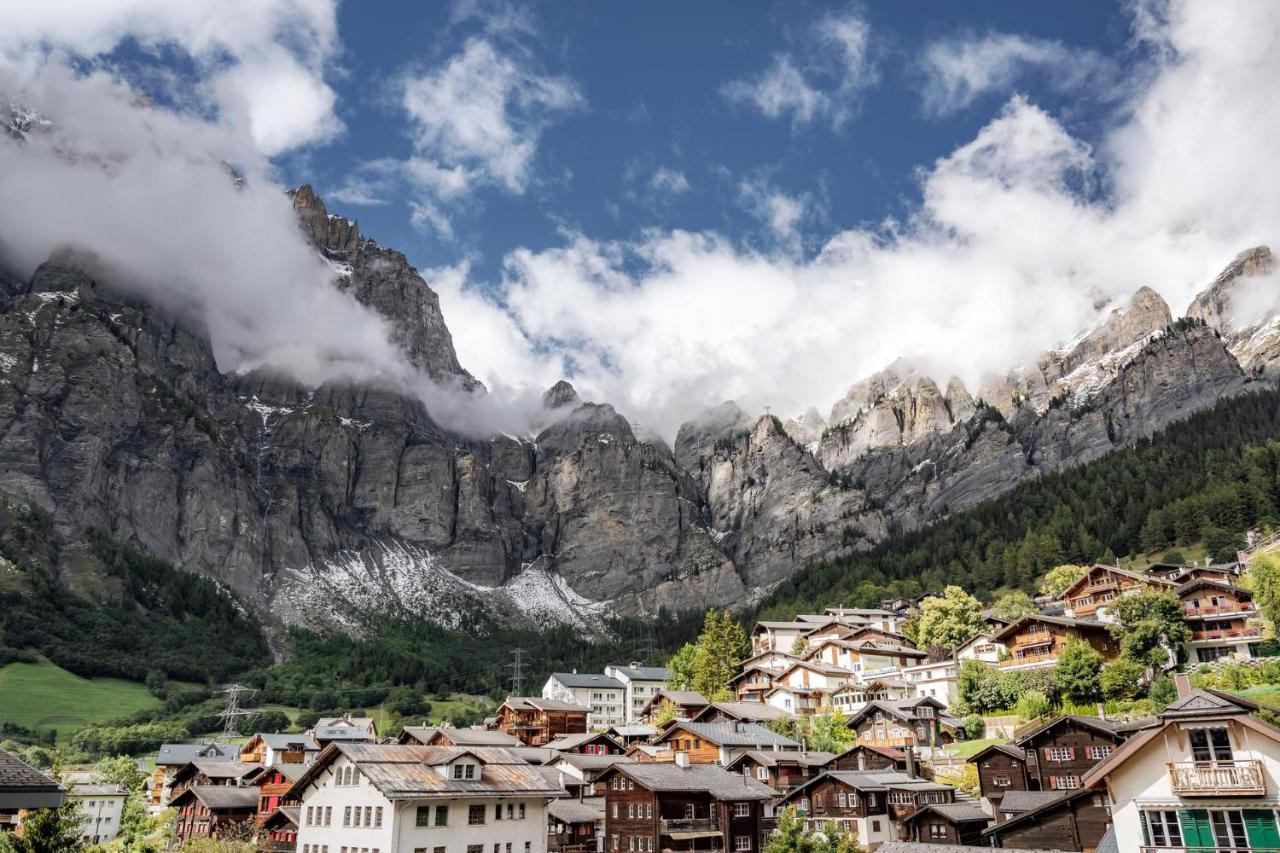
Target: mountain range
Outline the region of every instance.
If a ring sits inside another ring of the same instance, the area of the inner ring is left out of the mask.
[[[786,421],[727,402],[683,424],[672,447],[637,428],[604,401],[584,401],[567,381],[546,390],[541,426],[530,435],[467,436],[442,426],[421,400],[377,383],[331,382],[310,388],[269,367],[232,375],[219,370],[207,331],[98,271],[92,259],[62,251],[26,278],[0,273],[0,494],[50,516],[55,574],[72,590],[110,597],[113,580],[95,562],[85,531],[95,529],[236,591],[274,632],[289,623],[366,633],[386,619],[424,619],[464,629],[481,613],[524,625],[557,621],[596,631],[608,614],[640,615],[718,605],[747,606],[810,563],[834,559],[995,496],[1030,478],[1095,459],[1224,398],[1275,380],[1280,370],[1280,331],[1272,252],[1260,246],[1239,254],[1178,318],[1152,288],[1142,287],[1123,305],[1101,306],[1095,325],[1031,363],[969,389],[956,378],[944,384],[903,360],[855,382],[825,417],[815,410]],[[305,186],[290,193],[301,229],[333,271],[333,284],[387,320],[408,364],[435,382],[480,396],[486,389],[460,364],[437,296],[401,253],[377,244]]]

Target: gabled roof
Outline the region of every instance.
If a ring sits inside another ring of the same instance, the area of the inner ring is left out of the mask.
[[[570,753],[558,755],[555,764],[564,763],[581,770],[600,770],[618,764],[632,763],[633,759],[624,755],[608,755]]]
[[[276,733],[255,733],[248,743],[251,743],[255,738],[260,740],[273,750],[284,750],[294,745],[301,745],[305,751],[319,751],[319,746],[305,733]]]
[[[792,661],[797,661],[802,659],[801,657],[789,654],[791,653],[775,650],[765,650],[745,659],[739,663],[739,667],[744,667],[761,658],[774,656],[786,658]]]
[[[825,613],[836,616],[860,616],[883,617],[895,617],[899,614],[893,611],[881,608],[846,608],[832,607],[826,609]]]
[[[1253,597],[1253,591],[1224,581],[1200,577],[1190,580],[1176,587],[1173,591],[1179,598],[1200,588],[1209,587],[1222,592],[1229,592],[1239,598],[1252,601]]]
[[[862,750],[873,752],[896,762],[906,762],[906,755],[904,751],[890,747],[886,747],[861,744],[853,746],[836,756],[836,760],[838,760]]]
[[[545,748],[556,751],[568,751],[579,748],[587,744],[598,741],[603,741],[618,750],[622,751],[622,745],[607,734],[602,732],[588,732],[586,733],[562,734],[545,744]]]
[[[557,672],[551,674],[550,678],[569,688],[586,688],[624,690],[626,685],[616,679],[600,673],[591,673]]]
[[[0,793],[6,794],[15,793],[23,793],[52,795],[59,801],[50,805],[60,805],[65,794],[64,788],[51,776],[33,767],[0,748]]]
[[[362,775],[385,796],[393,800],[432,795],[482,796],[489,795],[562,796],[565,790],[550,783],[539,768],[528,764],[505,749],[480,747],[436,747],[412,745],[347,743],[336,742],[328,745],[285,796],[298,798],[340,755],[354,763]],[[470,756],[483,765],[478,779],[454,779],[439,769],[465,756]]]
[[[682,767],[672,763],[633,763],[617,765],[612,771],[627,776],[646,789],[656,793],[705,793],[720,801],[764,801],[771,800],[778,796],[778,792],[755,780],[729,771],[717,765],[705,764],[694,764]]]
[[[655,743],[662,743],[670,739],[676,731],[685,731],[711,744],[722,747],[755,747],[776,746],[786,748],[799,748],[801,743],[757,724],[736,722],[710,723],[676,722],[656,739]]]
[[[1052,616],[1044,614],[1025,614],[995,633],[993,640],[1000,643],[1007,637],[1017,632],[1029,622],[1041,622],[1066,627],[1073,627],[1081,630],[1105,632],[1109,633],[1108,626],[1104,623],[1092,620],[1077,619],[1061,616]]]
[[[913,720],[917,718],[909,712],[921,705],[928,705],[932,707],[938,712],[946,710],[946,706],[933,697],[916,697],[907,699],[889,700],[872,700],[848,718],[847,727],[854,727],[876,711],[881,711],[902,720]]]
[[[233,744],[205,743],[190,744],[180,743],[167,743],[160,746],[156,761],[157,765],[170,766],[178,766],[185,765],[199,759],[214,761],[237,761],[240,753],[240,746]]]
[[[1032,791],[1010,790],[1004,794],[999,807],[1001,813],[1017,814],[1038,809],[1065,796],[1067,792],[1061,791]]]
[[[665,682],[670,676],[670,671],[667,667],[631,665],[612,665],[608,668],[616,671],[630,680],[651,681],[660,681]]]
[[[749,677],[755,673],[762,673],[766,675],[771,679],[776,677],[785,671],[784,669],[769,667],[759,664],[748,664],[742,666],[738,673],[737,673],[729,679],[728,684],[732,685]]]
[[[263,766],[257,771],[244,778],[252,785],[260,785],[262,779],[277,771],[289,782],[296,782],[305,771],[307,765],[300,763],[280,763]]]
[[[829,677],[854,677],[854,671],[819,661],[809,660],[802,660],[794,663],[782,671],[774,680],[779,680],[783,679],[794,670],[803,668]]]
[[[517,711],[527,711],[531,710],[557,712],[574,712],[589,713],[590,709],[577,703],[538,697],[508,697],[499,708],[505,707]]]
[[[522,745],[501,747],[514,756],[531,765],[538,766],[550,764],[564,754],[540,747],[531,747]]]
[[[605,816],[605,797],[592,797],[579,800],[572,797],[556,798],[548,804],[547,811],[548,816],[564,823],[587,823],[603,821]]]
[[[426,745],[441,728],[436,726],[403,726],[400,734],[397,739],[400,744],[416,743],[422,745]]]
[[[838,781],[849,787],[862,791],[887,791],[890,787],[913,786],[920,783],[930,784],[926,780],[910,776],[899,770],[885,768],[873,770],[827,770],[787,792],[777,805],[788,802],[819,782],[830,779]],[[949,789],[949,786],[941,786],[941,789]]]
[[[1063,600],[1070,598],[1072,593],[1079,587],[1087,582],[1090,576],[1096,571],[1100,569],[1150,585],[1171,587],[1176,585],[1167,579],[1141,572],[1117,566],[1102,564],[1095,564],[1087,569],[1085,573],[1074,583],[1065,590],[1059,598]]]
[[[170,806],[180,807],[185,800],[192,798],[199,800],[204,806],[214,811],[256,811],[259,797],[259,789],[251,786],[225,785],[191,786],[172,799]]]
[[[1124,735],[1117,733],[1117,722],[1090,716],[1061,714],[1046,721],[1034,723],[1022,731],[1015,732],[1014,742],[1019,745],[1024,745],[1042,734],[1057,728],[1069,722],[1088,729],[1117,741],[1122,740]]]
[[[726,769],[733,770],[740,767],[746,760],[751,760],[760,765],[768,767],[774,767],[781,763],[788,764],[795,764],[807,767],[826,767],[837,757],[833,753],[817,751],[807,752],[791,751],[753,750],[743,752],[725,765]]]
[[[645,705],[641,713],[646,714],[658,707],[663,699],[668,701],[680,707],[696,707],[701,708],[711,703],[697,691],[684,691],[663,689],[656,692]]]
[[[1005,744],[992,744],[975,753],[965,760],[966,762],[975,764],[985,756],[994,751],[999,751],[1017,760],[1026,762],[1026,754],[1025,750],[1012,744]]]
[[[1067,793],[1060,793],[1052,799],[1047,799],[1039,805],[993,825],[982,831],[985,837],[999,836],[1010,829],[1024,824],[1041,822],[1046,814],[1050,813],[1083,797],[1096,795],[1097,791],[1091,789],[1089,783],[1083,783],[1080,790]],[[1004,800],[1001,800],[1000,812],[1006,812]],[[1006,792],[1006,797],[1014,793],[1028,793],[1028,792]],[[1033,793],[1050,793],[1048,792],[1029,792]]]
[[[655,736],[658,733],[656,727],[647,725],[630,724],[628,725],[619,725],[611,726],[607,731],[616,737],[625,738],[647,738]]]
[[[1211,717],[1257,711],[1261,707],[1256,703],[1243,697],[1212,689],[1192,689],[1187,696],[1178,698],[1167,706],[1159,716],[1161,720],[1197,717]]]
[[[985,824],[993,819],[976,801],[962,801],[946,804],[925,804],[903,820],[911,822],[930,813],[936,814],[954,823],[971,823],[980,822]]]
[[[185,765],[174,774],[176,779],[192,776],[198,773],[210,779],[244,779],[256,773],[262,769],[262,765],[254,763],[247,763],[236,761],[211,761],[197,760]]]
[[[263,823],[263,827],[268,830],[277,829],[285,829],[299,826],[300,820],[301,806],[291,805],[293,806],[281,806],[270,813]]]
[[[750,722],[760,722],[789,716],[785,711],[767,703],[748,701],[712,702],[693,716],[690,722],[702,722],[718,713],[739,721]]]
[[[500,731],[492,731],[484,729],[462,728],[451,728],[445,727],[437,730],[436,736],[446,738],[455,746],[475,746],[512,747],[523,744],[517,737]]]

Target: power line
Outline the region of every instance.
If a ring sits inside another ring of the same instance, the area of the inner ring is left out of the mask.
[[[253,692],[249,688],[236,684],[229,684],[220,691],[227,696],[227,705],[219,716],[223,723],[223,735],[229,737],[238,733],[236,726],[238,718],[259,714],[261,709],[255,708],[240,708],[240,694]]]
[[[514,659],[512,663],[508,665],[512,670],[512,685],[513,695],[518,696],[523,696],[523,654],[524,650],[521,646],[514,649]]]

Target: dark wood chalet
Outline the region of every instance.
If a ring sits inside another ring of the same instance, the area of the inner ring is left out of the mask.
[[[298,763],[287,763],[263,768],[257,773],[247,777],[246,782],[258,791],[259,800],[256,819],[263,821],[285,803],[285,795],[306,770],[306,766]]]
[[[547,853],[594,853],[597,849],[597,833],[605,818],[605,799],[601,797],[580,798],[574,797],[561,797],[551,801],[547,806],[548,823]]]
[[[940,718],[947,707],[933,697],[918,697],[913,699],[872,701],[849,717],[847,726],[857,732],[857,745],[901,748],[938,747],[953,740],[941,729]]]
[[[729,688],[736,694],[738,700],[744,702],[763,702],[764,698],[774,686],[774,679],[784,670],[756,663],[743,666],[740,671],[731,678],[728,684]]]
[[[183,790],[196,786],[239,786],[245,784],[247,780],[261,772],[261,766],[233,761],[202,761],[191,762],[178,769],[174,775],[170,787],[170,806]]]
[[[991,804],[995,813],[999,819],[1001,801],[1008,792],[1031,790],[1031,780],[1028,774],[1026,752],[1014,744],[994,744],[969,757],[968,762],[975,765],[979,783],[980,795]]]
[[[741,851],[755,853],[763,849],[765,838],[764,813],[767,804],[778,796],[776,791],[760,783],[716,766],[675,763],[618,764],[601,779],[605,784],[605,849],[609,851]]]
[[[691,764],[717,764],[725,766],[740,753],[750,750],[775,751],[800,751],[802,744],[759,724],[734,722],[720,723],[696,723],[680,721],[668,727],[655,741],[658,751],[655,756],[656,761],[673,761],[682,753]]]
[[[983,832],[992,820],[979,804],[969,801],[924,805],[903,821],[910,840],[917,843],[985,846]]]
[[[188,840],[198,838],[240,837],[247,834],[246,824],[252,824],[256,816],[258,804],[258,792],[257,788],[228,785],[197,785],[188,787],[170,800],[170,806],[178,813],[174,828],[179,848]]]
[[[300,816],[300,807],[296,805],[280,806],[269,815],[263,823],[257,837],[257,849],[263,853],[295,853],[297,846],[298,823]]]
[[[1158,588],[1172,589],[1174,585],[1170,580],[1159,576],[1118,567],[1099,564],[1091,567],[1084,575],[1064,592],[1061,599],[1065,614],[1076,619],[1092,619],[1112,601],[1129,591]]]
[[[833,770],[862,771],[870,770],[889,769],[907,773],[909,767],[908,755],[903,750],[887,747],[856,745],[835,757],[827,769]]]
[[[1177,588],[1175,593],[1183,604],[1184,614],[1190,633],[1191,663],[1211,662],[1220,658],[1234,656],[1248,658],[1256,657],[1257,645],[1261,639],[1261,627],[1257,622],[1258,613],[1253,601],[1253,593],[1249,590],[1222,581],[1200,578],[1191,580]]]
[[[674,708],[675,719],[690,719],[711,703],[697,691],[676,691],[663,689],[654,694],[640,712],[641,719],[651,722],[657,717],[668,713]]]
[[[1035,724],[1023,731],[1015,733],[1014,743],[1024,750],[1029,790],[1078,790],[1085,773],[1105,759],[1126,739],[1129,727],[1098,718],[1078,715],[1061,715],[1043,723]]]
[[[546,744],[546,748],[561,753],[570,753],[592,755],[622,755],[625,751],[624,746],[608,734],[603,732],[583,733],[559,736]]]
[[[955,802],[955,791],[953,787],[891,770],[867,771],[828,771],[785,794],[777,804],[778,808],[794,806],[809,828],[817,831],[829,822],[856,834],[863,846],[873,846],[889,840],[905,840],[910,836],[905,820],[925,805],[943,805]]]
[[[736,722],[757,723],[764,723],[771,720],[789,716],[785,711],[772,705],[756,701],[730,701],[728,702],[713,702],[692,717],[689,722],[702,723]]]
[[[785,793],[824,772],[836,757],[832,752],[781,752],[757,750],[750,750],[739,755],[726,765],[727,770],[752,778],[780,792]]]
[[[1045,804],[1001,821],[984,830],[983,837],[995,846],[1014,849],[1057,849],[1094,853],[1112,820],[1105,791],[1083,789],[1075,792],[1066,792]],[[1138,849],[1133,842],[1131,847],[1122,843],[1121,849]]]
[[[1095,621],[1038,614],[1026,614],[994,634],[993,641],[1007,647],[1010,656],[998,662],[1001,668],[1045,668],[1054,666],[1068,638],[1075,637],[1088,643],[1108,661],[1119,655],[1119,648],[1105,623]]]
[[[532,697],[509,697],[499,708],[496,715],[495,730],[513,736],[527,746],[542,746],[560,736],[587,732],[587,716],[590,709],[575,703]]]

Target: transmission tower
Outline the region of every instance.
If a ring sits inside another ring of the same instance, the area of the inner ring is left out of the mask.
[[[512,670],[512,677],[511,681],[512,685],[513,695],[518,697],[524,695],[523,690],[523,670],[522,666],[523,662],[523,650],[520,646],[514,649],[514,660],[509,666]]]
[[[219,715],[223,723],[223,736],[228,737],[238,734],[236,723],[238,718],[258,714],[261,709],[240,707],[241,695],[252,692],[249,688],[236,684],[228,684],[220,691],[227,696],[227,705]]]

